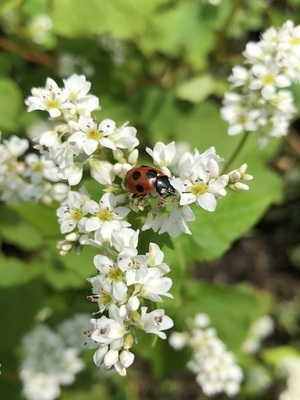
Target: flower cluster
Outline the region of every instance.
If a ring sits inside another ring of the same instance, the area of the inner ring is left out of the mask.
[[[270,316],[266,315],[261,317],[253,323],[250,328],[250,332],[249,336],[243,344],[243,351],[250,354],[255,353],[259,350],[262,341],[273,333],[274,329],[274,320]]]
[[[23,385],[23,393],[26,398],[30,400],[53,400],[60,395],[60,386],[69,386],[74,382],[76,374],[84,369],[84,363],[79,357],[80,353],[84,347],[84,336],[83,332],[89,321],[89,316],[82,314],[78,314],[72,319],[64,321],[56,332],[43,324],[39,324],[29,333],[23,337],[22,343],[25,355],[21,363],[19,372]]]
[[[173,326],[173,321],[165,313],[163,309],[156,309],[150,312],[146,306],[141,306],[141,301],[148,300],[152,302],[163,302],[161,295],[170,298],[174,297],[168,292],[172,284],[172,280],[164,275],[171,269],[163,261],[164,255],[159,246],[153,243],[149,243],[149,252],[144,255],[139,255],[137,250],[138,240],[138,233],[130,228],[122,228],[117,232],[112,232],[112,248],[109,255],[97,254],[93,261],[99,274],[89,279],[93,288],[93,296],[88,296],[90,300],[98,303],[99,313],[108,312],[108,317],[104,315],[97,319],[92,319],[93,329],[86,332],[89,339],[87,343],[89,347],[97,348],[94,357],[95,364],[103,369],[109,369],[113,367],[121,376],[126,375],[126,369],[133,363],[134,355],[130,350],[136,340],[136,333],[137,329],[154,334],[165,340],[166,335],[163,331]]]
[[[138,157],[136,129],[126,123],[119,127],[112,119],[95,120],[92,113],[100,108],[98,99],[89,93],[91,85],[84,76],[73,75],[64,81],[64,87],[59,87],[51,78],[47,79],[45,88],[32,88],[32,94],[26,101],[28,111],[41,110],[48,112],[54,127],[42,133],[36,140],[35,148],[56,168],[55,176],[68,183],[69,189],[57,210],[57,215],[61,231],[67,237],[58,243],[59,252],[64,255],[74,248],[79,252],[84,245],[96,246],[100,250],[93,260],[99,274],[90,279],[94,294],[88,298],[98,303],[101,317],[92,319],[93,328],[87,331],[87,346],[97,348],[94,358],[95,364],[104,369],[114,368],[120,375],[125,375],[134,358],[130,350],[136,340],[136,329],[155,334],[164,339],[166,335],[163,331],[172,327],[173,323],[162,308],[154,310],[151,302],[162,302],[162,296],[173,297],[169,292],[172,282],[166,275],[170,269],[163,261],[164,254],[156,244],[150,242],[148,254],[139,255],[137,250],[139,232],[132,229],[128,219],[130,214],[139,213],[143,214],[141,230],[151,229],[159,234],[166,233],[175,238],[182,233],[191,234],[187,223],[195,219],[192,206],[211,212],[216,209],[218,199],[226,196],[226,187],[230,186],[237,190],[244,190],[248,187],[239,181],[253,178],[246,173],[246,164],[229,174],[221,173],[220,164],[224,159],[217,155],[214,146],[202,153],[196,149],[192,152],[186,151],[179,157],[174,141],[168,144],[157,142],[153,149],[147,148],[147,153],[152,157],[156,170],[172,188],[168,197],[165,192],[158,193],[153,184],[153,191],[148,195],[137,196],[130,193],[124,182],[128,172],[136,165]],[[95,198],[83,187],[74,187],[82,182],[86,171],[100,185]],[[152,306],[148,313],[147,303]]]
[[[273,138],[287,135],[289,125],[296,110],[292,93],[287,88],[300,81],[300,71],[299,66],[300,58],[299,54],[300,42],[300,25],[295,27],[292,21],[288,21],[279,29],[272,27],[263,33],[260,42],[248,42],[244,53],[245,61],[245,66],[235,66],[229,79],[234,90],[225,94],[223,107],[221,111],[222,118],[229,123],[228,135],[234,135],[244,132],[258,132],[258,146],[263,147]]]
[[[4,140],[0,145],[0,186],[1,200],[11,203],[15,203],[22,201],[41,202],[47,204],[52,203],[53,200],[60,201],[64,200],[68,191],[68,187],[64,184],[59,182],[58,173],[58,169],[52,160],[46,159],[44,155],[39,156],[34,153],[26,152],[29,148],[29,143],[27,139],[22,139],[13,135],[8,140]]]
[[[281,376],[283,375],[287,377],[287,388],[279,395],[279,400],[295,400],[300,398],[300,388],[299,384],[300,374],[300,357],[294,356],[290,356],[282,359],[278,366],[279,371]]]
[[[241,368],[236,365],[233,354],[227,351],[224,343],[217,337],[215,329],[209,327],[210,322],[209,317],[205,314],[197,314],[193,320],[187,320],[188,330],[181,333],[173,332],[170,337],[170,344],[178,351],[187,345],[192,351],[192,358],[187,367],[196,375],[196,381],[201,387],[204,393],[208,396],[212,396],[224,392],[228,395],[232,396],[238,393],[240,388],[240,384],[243,376]]]
[[[245,190],[246,185],[240,183],[240,179],[251,179],[250,175],[245,174],[246,166],[242,166],[243,171],[237,170],[230,175],[221,173],[219,164],[224,160],[217,155],[213,147],[200,154],[196,148],[193,154],[187,150],[178,161],[178,165],[174,165],[174,161],[177,157],[175,142],[166,145],[159,142],[152,148],[145,149],[153,159],[153,163],[167,176],[175,192],[170,201],[165,200],[161,195],[158,201],[149,196],[136,198],[126,192],[123,183],[126,173],[137,163],[139,142],[136,136],[136,129],[125,124],[118,128],[113,120],[108,119],[98,122],[90,114],[100,108],[98,98],[89,94],[90,84],[84,76],[74,75],[64,81],[64,87],[60,88],[52,79],[48,78],[44,88],[32,88],[32,95],[26,101],[29,112],[38,109],[47,111],[54,122],[64,121],[64,123],[56,124],[53,129],[45,132],[35,140],[39,143],[34,147],[58,168],[57,177],[67,182],[71,187],[79,184],[83,178],[84,171],[88,169],[92,178],[102,185],[104,194],[100,200],[94,201],[86,191],[71,191],[57,212],[62,233],[69,233],[75,230],[60,246],[62,254],[76,246],[91,244],[102,247],[104,243],[110,243],[110,236],[113,231],[130,225],[124,219],[130,211],[144,211],[146,217],[142,226],[142,230],[152,229],[160,234],[166,233],[175,238],[181,233],[191,234],[187,224],[195,219],[191,206],[193,204],[211,212],[215,210],[218,199],[226,195],[226,186],[234,187],[235,190]],[[176,177],[171,171],[176,170]]]

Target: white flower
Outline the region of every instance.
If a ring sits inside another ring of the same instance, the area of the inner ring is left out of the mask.
[[[96,159],[90,158],[89,161],[91,175],[95,180],[101,184],[107,185],[111,185],[115,177],[115,175],[113,169],[113,165],[106,161],[101,161]]]
[[[175,143],[174,141],[166,145],[161,142],[157,142],[152,150],[148,147],[146,148],[146,152],[153,158],[154,164],[160,167],[160,168],[165,167],[166,167],[171,164],[173,160],[176,155],[176,148]]]
[[[252,67],[252,70],[254,77],[249,84],[249,88],[253,90],[261,89],[261,93],[264,98],[267,99],[275,95],[276,87],[282,88],[292,85],[290,79],[285,75],[280,73],[278,68],[274,64],[270,67],[261,64],[257,64]]]
[[[172,281],[170,278],[162,276],[162,272],[160,268],[153,267],[148,269],[147,275],[142,279],[141,286],[139,290],[136,294],[137,296],[149,299],[155,302],[163,302],[161,295],[166,297],[173,298],[173,296],[168,292],[172,285]]]
[[[192,351],[192,358],[188,364],[188,368],[195,373],[197,382],[201,387],[205,395],[210,396],[224,392],[230,396],[237,394],[240,389],[240,383],[243,377],[242,370],[235,363],[234,356],[226,350],[224,343],[216,336],[216,332],[213,328],[208,328],[209,318],[204,314],[198,314],[193,321],[187,320],[188,331],[181,333],[173,333],[170,339],[170,343],[176,350],[180,350],[185,346],[189,346]]]
[[[111,193],[105,193],[97,204],[94,200],[89,200],[83,204],[83,210],[85,214],[89,213],[94,216],[88,218],[86,222],[85,228],[87,232],[95,231],[99,229],[104,230],[108,233],[104,236],[109,237],[113,231],[119,231],[123,227],[128,227],[131,225],[123,219],[127,216],[130,211],[130,209],[126,207],[117,207],[117,200],[115,196]]]
[[[147,314],[147,307],[141,307],[141,319],[137,322],[138,327],[148,333],[157,334],[161,339],[166,339],[166,334],[161,331],[171,328],[174,324],[171,318],[165,315],[165,311],[162,309],[158,309],[151,312]]]
[[[81,147],[86,154],[89,155],[93,154],[98,148],[100,146],[108,148],[113,150],[117,148],[113,141],[108,138],[109,134],[111,133],[109,129],[103,129],[103,125],[107,125],[103,122],[99,124],[95,120],[90,117],[85,117],[81,116],[77,124],[79,126],[74,126],[74,122],[71,120],[70,124],[75,131],[69,138],[69,142]]]
[[[136,249],[138,244],[138,238],[139,232],[134,230],[130,228],[123,228],[118,232],[114,232],[112,235],[112,242],[115,249],[120,253],[124,251],[128,252],[128,251],[132,252],[132,249]]]
[[[44,325],[38,325],[24,337],[22,342],[24,350],[25,356],[22,361],[20,367],[20,377],[23,383],[23,393],[28,399],[47,400],[53,400],[60,395],[60,385],[69,385],[74,382],[75,374],[81,371],[85,367],[82,361],[78,356],[78,350],[72,347],[66,347],[61,337],[54,331]]]
[[[31,90],[32,96],[30,96],[26,99],[25,103],[28,107],[28,112],[39,110],[44,110],[48,111],[50,116],[54,118],[61,116],[63,111],[75,107],[69,100],[69,91],[65,89],[59,88],[55,81],[51,78],[47,78],[45,88],[34,88]]]
[[[114,143],[117,148],[122,149],[131,149],[139,145],[139,141],[136,137],[137,130],[134,127],[128,126],[128,122],[124,124],[119,128],[116,128],[110,135],[109,137]]]
[[[172,185],[181,193],[180,201],[180,205],[187,205],[196,202],[197,205],[208,211],[214,211],[217,203],[216,199],[225,196],[226,194],[225,188],[228,182],[228,177],[226,174],[214,179],[204,166],[200,164],[195,170],[190,173],[189,179],[182,181],[178,178],[172,181]]]
[[[88,94],[91,87],[91,83],[87,81],[85,75],[77,75],[75,74],[66,79],[63,80],[65,88],[69,94],[69,99],[74,105],[76,107],[76,111],[79,115],[90,116],[92,112],[101,108],[99,105],[99,100],[96,96]]]
[[[61,232],[64,233],[71,232],[77,225],[80,230],[84,230],[85,221],[84,214],[82,207],[83,203],[88,199],[87,195],[83,193],[72,191],[70,191],[68,195],[68,199],[62,206],[58,208],[57,212],[57,216],[59,217],[58,221],[60,225]]]
[[[111,259],[103,255],[99,254],[94,257],[94,264],[98,271],[101,276],[101,281],[104,283],[109,283],[112,287],[112,293],[114,297],[117,301],[124,301],[126,297],[127,290],[127,286],[124,280],[124,273]]]
[[[127,332],[124,326],[122,318],[120,316],[118,308],[113,304],[109,307],[109,318],[103,315],[100,319],[92,319],[91,321],[94,326],[94,330],[91,336],[92,340],[104,346],[111,344],[119,339],[122,339]]]

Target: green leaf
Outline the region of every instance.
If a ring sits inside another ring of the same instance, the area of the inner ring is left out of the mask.
[[[125,2],[122,0],[88,0],[84,1],[78,0],[53,0],[53,6],[52,17],[54,25],[53,29],[56,34],[70,38],[75,37],[93,34],[109,33],[118,38],[129,38],[134,36],[143,31],[148,22],[152,17],[154,10],[160,5],[166,2],[166,0],[128,0]]]
[[[0,255],[0,287],[9,287],[23,284],[28,282],[34,279],[40,275],[42,271],[41,265],[38,261],[32,262],[25,262],[19,259],[12,257],[8,257],[6,258],[2,255]]]
[[[24,202],[23,204],[12,206],[11,204],[10,208],[24,220],[29,222],[33,226],[45,237],[50,238],[54,238],[59,240],[61,236],[59,226],[56,215],[56,210],[53,208],[49,208],[41,204],[37,204]]]
[[[147,30],[141,38],[141,50],[147,53],[155,52],[159,51],[173,57],[179,57],[184,51],[185,55],[185,60],[191,63],[193,67],[200,68],[204,66],[206,62],[205,56],[212,49],[214,42],[214,34],[212,30],[205,20],[201,20],[202,14],[202,5],[199,1],[189,2],[178,2],[173,6],[157,14],[152,25]]]
[[[19,113],[21,107],[22,101],[22,95],[18,86],[10,79],[0,78],[0,111],[1,109],[0,118],[0,129],[5,130],[16,130],[18,123],[17,124],[18,119],[17,117]]]
[[[0,211],[2,216],[1,220],[0,229],[0,233],[2,237],[7,243],[12,244],[20,248],[27,251],[37,249],[42,246],[43,242],[40,232],[33,226],[29,223],[23,220],[13,211],[3,205],[0,205]]]
[[[37,280],[28,284],[10,288],[0,288],[0,311],[2,322],[2,326],[6,328],[0,330],[0,351],[7,348],[15,349],[16,344],[18,344],[22,335],[31,328],[32,322],[37,311],[40,308],[42,296],[41,291],[41,287]]]
[[[290,346],[281,346],[271,349],[267,349],[262,352],[262,356],[266,363],[272,366],[273,367],[275,366],[281,361],[285,358],[290,357],[296,357],[300,359],[300,355],[299,351],[295,348]]]
[[[175,93],[178,98],[189,101],[192,103],[197,103],[202,101],[211,94],[213,93],[214,89],[214,81],[212,76],[208,74],[196,76],[189,80],[184,82],[177,86]]]
[[[239,350],[241,346],[248,334],[250,325],[257,316],[260,308],[260,301],[259,297],[250,291],[246,291],[238,287],[227,287],[208,282],[202,282],[189,280],[186,284],[186,298],[184,309],[179,309],[176,315],[183,321],[187,316],[192,318],[198,313],[206,313],[211,319],[211,324],[217,331],[218,336],[224,341],[230,350],[235,351]]]

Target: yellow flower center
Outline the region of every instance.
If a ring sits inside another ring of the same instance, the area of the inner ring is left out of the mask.
[[[40,172],[43,171],[44,168],[42,163],[36,163],[32,165],[32,170],[36,172]]]
[[[110,268],[109,274],[108,275],[108,279],[113,282],[118,282],[122,280],[124,278],[125,274],[125,273],[118,268]]]
[[[207,184],[205,182],[201,181],[200,181],[195,184],[196,185],[191,186],[191,191],[193,195],[198,196],[204,194],[207,190]]]
[[[113,213],[109,210],[107,209],[103,209],[105,210],[99,210],[97,214],[98,218],[102,221],[111,221],[113,219],[114,215],[114,213]]]
[[[88,138],[95,140],[99,140],[101,138],[102,134],[101,134],[102,132],[94,128],[90,128],[87,134]]]
[[[45,103],[46,107],[50,109],[53,108],[59,108],[60,106],[60,101],[59,103],[58,99],[48,99]]]
[[[100,294],[99,299],[102,304],[107,305],[111,304],[112,301],[111,296],[109,293],[103,291],[101,295]]]
[[[294,37],[290,39],[290,43],[292,46],[296,46],[300,44],[300,38]]]
[[[273,85],[275,82],[275,77],[271,74],[267,74],[263,79],[263,83],[266,85]]]
[[[73,209],[71,212],[72,217],[73,221],[79,222],[77,221],[79,221],[83,218],[83,214],[80,209],[76,208],[78,209]]]

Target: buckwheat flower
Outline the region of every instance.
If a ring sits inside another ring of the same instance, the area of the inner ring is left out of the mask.
[[[150,229],[151,229],[155,232],[158,232],[166,218],[165,216],[160,209],[155,207],[150,210],[147,214],[147,216],[143,225],[141,229],[143,231]]]
[[[44,88],[33,88],[31,91],[32,96],[30,96],[26,99],[25,103],[28,107],[28,112],[39,110],[43,110],[48,111],[50,117],[55,118],[60,117],[66,109],[76,108],[69,99],[69,91],[63,88],[59,88],[56,82],[52,78],[47,78],[46,83]]]
[[[296,112],[292,92],[285,89],[300,81],[300,72],[299,63],[300,59],[299,44],[299,26],[294,26],[293,21],[288,21],[277,29],[271,27],[263,33],[260,41],[256,43],[251,42],[247,44],[243,54],[245,58],[245,66],[234,67],[229,80],[232,84],[233,91],[225,94],[221,115],[229,124],[228,134],[233,135],[244,132],[258,132],[258,147],[264,147],[272,138],[286,136],[290,123]]]
[[[164,258],[164,254],[163,252],[157,244],[153,243],[149,243],[149,252],[147,253],[146,254],[147,265],[150,267],[160,266],[162,263]]]
[[[90,167],[90,171],[91,175],[95,180],[101,184],[106,185],[111,185],[113,181],[115,178],[114,170],[113,169],[113,165],[107,161],[103,161],[96,159],[90,158],[88,161]]]
[[[60,228],[62,233],[67,233],[73,231],[77,227],[84,232],[84,228],[86,220],[84,216],[84,212],[82,209],[84,202],[89,199],[88,195],[84,193],[72,191],[69,191],[67,200],[63,205],[59,207],[57,211],[58,221],[60,224]]]
[[[127,122],[120,127],[115,129],[109,136],[110,140],[112,140],[116,147],[120,149],[132,149],[138,146],[139,142],[139,141],[136,137],[137,130],[134,127],[128,126],[128,122]]]
[[[95,231],[99,229],[104,229],[108,231],[108,235],[114,231],[119,231],[123,227],[128,227],[131,225],[123,219],[130,213],[130,209],[126,207],[117,207],[117,200],[115,196],[111,193],[105,193],[97,204],[94,200],[89,200],[83,205],[83,209],[86,215],[88,213],[93,215],[87,219],[86,223],[85,228],[87,232]]]
[[[258,120],[261,115],[261,111],[256,107],[252,109],[248,106],[256,101],[251,93],[245,100],[240,94],[230,92],[225,94],[223,102],[223,106],[221,110],[221,117],[229,123],[228,134],[233,136],[241,133],[244,131],[253,131],[257,130],[261,126]],[[263,124],[266,125],[266,122]]]
[[[33,18],[29,23],[28,27],[28,31],[29,35],[34,42],[38,44],[46,44],[47,39],[51,39],[51,32],[53,25],[52,19],[51,19],[49,15],[44,14],[40,14]]]
[[[171,328],[174,324],[171,318],[166,315],[164,309],[158,309],[151,312],[147,314],[147,307],[141,307],[141,317],[137,323],[138,327],[148,333],[154,334],[158,336],[162,339],[166,339],[166,335],[163,331]]]
[[[63,80],[65,88],[69,94],[69,100],[73,103],[76,108],[76,111],[79,115],[90,116],[92,112],[101,109],[99,105],[99,99],[95,96],[88,93],[91,87],[91,83],[87,81],[85,75],[77,75],[75,74],[66,79]]]
[[[79,313],[70,318],[65,320],[60,323],[57,328],[57,331],[62,339],[66,346],[70,348],[76,349],[79,351],[83,351],[84,345],[86,338],[84,332],[90,324],[90,315],[83,313]]]
[[[173,295],[168,292],[171,287],[173,283],[171,279],[167,277],[163,277],[161,269],[154,267],[148,269],[147,275],[143,278],[141,284],[140,282],[140,287],[136,293],[137,296],[149,299],[154,302],[161,302],[163,301],[161,297],[162,296],[173,298]]]
[[[248,337],[243,344],[243,351],[250,354],[253,354],[257,352],[261,346],[262,341],[273,333],[274,329],[274,323],[273,319],[269,316],[266,315],[261,317],[253,323],[250,328],[250,332]]]
[[[280,375],[287,378],[287,386],[285,390],[279,395],[279,400],[295,400],[299,399],[300,393],[299,381],[300,377],[300,357],[294,356],[287,356],[282,359],[278,364],[277,368]]]
[[[248,164],[244,164],[238,169],[236,169],[232,171],[228,174],[229,179],[228,183],[228,187],[234,190],[240,191],[249,190],[249,186],[244,183],[240,181],[242,180],[247,181],[254,179],[252,175],[246,173],[247,165]]]
[[[22,139],[18,137],[13,135],[8,139],[3,141],[3,145],[1,145],[0,149],[2,154],[5,148],[11,158],[12,157],[17,158],[24,154],[25,152],[29,147],[29,143],[27,139]]]
[[[172,333],[170,339],[170,344],[177,350],[181,350],[184,346],[188,346],[192,352],[192,359],[188,362],[188,367],[196,376],[196,381],[201,387],[205,395],[210,396],[218,394],[223,392],[230,396],[236,395],[240,389],[240,385],[243,375],[240,367],[235,364],[235,360],[233,354],[227,351],[224,343],[216,336],[216,331],[208,326],[209,318],[202,314],[198,314],[194,320],[187,320],[188,331],[180,333]]]
[[[115,341],[122,339],[127,332],[124,326],[123,320],[120,316],[119,311],[116,305],[112,304],[109,308],[109,318],[103,315],[98,319],[92,319],[91,321],[94,326],[94,330],[91,336],[92,340],[100,344],[105,346],[109,345]]]
[[[121,270],[125,273],[127,285],[129,286],[138,283],[143,282],[148,273],[148,268],[146,258],[144,255],[137,255],[137,249],[132,248],[127,249],[121,252],[118,256],[118,265]]]
[[[291,85],[291,81],[285,74],[281,74],[279,68],[275,65],[268,66],[260,64],[257,64],[252,67],[252,71],[254,76],[252,80],[251,80],[249,84],[249,89],[256,90],[260,89],[262,96],[266,99],[268,99],[274,95],[276,90],[276,87],[281,88],[287,87]]]
[[[94,264],[97,269],[99,274],[100,274],[100,278],[102,282],[110,284],[112,287],[112,291],[113,295],[116,300],[121,301],[125,300],[128,287],[124,279],[125,275],[123,271],[111,259],[103,255],[99,254],[94,257]]]
[[[114,232],[112,235],[112,240],[113,246],[120,254],[124,251],[128,252],[129,251],[133,251],[137,248],[138,242],[139,231],[136,231],[130,228],[123,228],[118,232]]]
[[[29,177],[31,182],[36,185],[40,184],[44,177],[50,181],[56,182],[59,180],[57,175],[58,169],[56,165],[51,160],[47,160],[44,156],[40,156],[40,158],[37,154],[31,153],[26,156],[24,160],[26,167],[22,175],[25,177]]]
[[[99,309],[100,313],[102,313],[109,308],[110,305],[119,301],[115,298],[113,294],[113,285],[104,280],[102,276],[99,274],[91,278],[88,278],[87,281],[91,283],[92,287],[92,291],[93,295],[86,298],[93,302],[97,302]]]
[[[172,332],[169,338],[169,342],[171,346],[172,347],[176,350],[182,350],[188,344],[190,337],[188,333],[186,332]]]
[[[161,234],[167,232],[171,237],[175,238],[179,236],[182,232],[186,234],[192,234],[188,227],[187,222],[195,220],[194,214],[189,206],[185,205],[182,207],[175,204],[170,211],[169,215],[164,215],[162,221],[161,226],[158,233]],[[143,230],[145,230],[144,228],[143,226]]]
[[[77,128],[73,134],[68,138],[69,142],[75,144],[75,146],[79,146],[87,155],[93,154],[98,148],[98,146],[105,147],[113,150],[117,148],[113,141],[109,139],[109,134],[111,133],[109,129],[103,129],[102,127],[105,123],[105,121],[103,125],[103,122],[99,124],[94,120],[90,117],[83,117],[81,116],[78,122],[76,127],[72,126],[72,129]],[[74,125],[73,121],[68,125]]]
[[[199,164],[190,174],[189,178],[183,181],[178,178],[172,181],[172,185],[181,193],[180,201],[180,205],[188,205],[192,203],[196,203],[199,206],[208,211],[214,211],[217,203],[216,199],[220,197],[224,197],[226,194],[225,188],[228,182],[228,177],[225,175],[220,176],[215,180],[214,174],[207,171],[204,165]]]
[[[166,145],[165,144],[161,142],[157,142],[154,147],[153,150],[148,147],[146,148],[146,152],[153,158],[154,164],[161,168],[166,167],[171,164],[173,160],[176,155],[176,148],[175,143],[174,141]]]
[[[83,369],[84,365],[82,361],[78,356],[78,351],[74,348],[70,347],[66,347],[59,335],[45,325],[38,325],[23,338],[22,344],[25,352],[25,356],[22,361],[20,367],[20,376],[23,383],[23,393],[29,399],[46,399],[53,400],[60,395],[60,385],[69,385],[74,382],[75,375]]]

